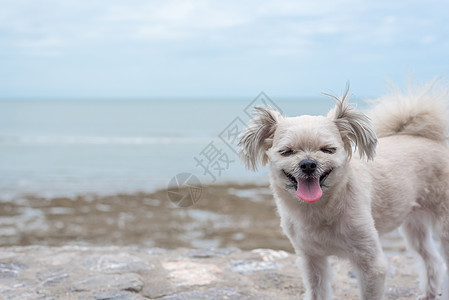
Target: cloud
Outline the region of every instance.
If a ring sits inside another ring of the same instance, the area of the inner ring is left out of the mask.
[[[43,37],[34,38],[26,39],[21,39],[17,40],[14,44],[18,49],[21,49],[21,53],[25,55],[40,56],[58,56],[62,55],[60,48],[64,43],[60,38],[49,36],[45,36]]]
[[[82,2],[71,0],[63,1],[40,1],[38,6],[27,0],[28,5],[22,5],[9,1],[0,15],[0,28],[14,35],[21,42],[13,41],[16,46],[25,47],[34,43],[34,47],[38,46],[36,41],[44,41],[50,38],[65,42],[68,46],[99,41],[121,42],[134,38],[151,42],[161,40],[178,40],[212,38],[217,37],[216,40],[231,40],[243,35],[252,40],[256,38],[263,44],[263,39],[275,39],[285,33],[295,39],[303,40],[317,34],[332,34],[342,30],[332,13],[337,6],[350,6],[347,1],[254,1],[242,2],[232,1],[178,0],[156,1],[130,1],[125,4],[111,1]],[[276,31],[276,36],[271,35]],[[51,46],[42,44],[43,47]]]
[[[305,48],[327,42],[327,37],[339,37],[346,42],[392,43],[403,34],[404,28],[415,20],[397,19],[393,14],[382,18],[380,12],[395,13],[395,6],[385,1],[380,3],[360,5],[358,1],[351,0],[283,1],[213,1],[199,0],[133,1],[123,2],[109,1],[81,2],[72,0],[62,1],[40,1],[38,5],[32,1],[19,2],[27,4],[18,4],[12,1],[2,7],[0,15],[0,28],[10,34],[8,39],[3,39],[3,43],[8,43],[14,47],[36,49],[52,49],[60,51],[62,47],[87,46],[96,44],[125,43],[134,40],[151,43],[162,41],[205,43],[211,42],[239,47],[248,47],[252,44],[272,47],[273,53],[296,53],[295,49],[299,47]]]
[[[0,77],[17,70],[38,75],[46,71],[42,66],[53,57],[52,68],[47,80],[51,83],[53,74],[70,73],[73,82],[84,82],[91,92],[94,87],[91,82],[105,89],[113,83],[129,84],[130,89],[147,91],[146,80],[151,81],[151,87],[173,90],[172,86],[196,88],[203,83],[217,80],[216,87],[226,80],[244,90],[246,86],[278,82],[280,87],[287,80],[279,76],[284,73],[303,81],[321,80],[324,73],[335,78],[343,77],[341,69],[348,73],[346,80],[352,77],[351,73],[361,74],[375,70],[379,72],[416,64],[427,70],[444,68],[445,55],[449,50],[449,30],[445,24],[449,5],[442,0],[418,1],[393,1],[383,0],[368,2],[352,0],[287,0],[283,1],[267,0],[229,1],[207,0],[130,0],[125,2],[113,0],[79,1],[71,0],[60,1],[53,0],[4,0],[0,12],[0,60],[8,62],[9,69],[0,70]]]
[[[225,2],[201,1],[169,1],[145,3],[141,5],[132,7],[125,5],[112,6],[107,9],[101,19],[109,22],[114,25],[121,24],[125,24],[127,33],[133,38],[144,39],[148,40],[198,38],[206,33],[242,26],[249,22],[248,16],[243,14],[236,6],[223,4]]]

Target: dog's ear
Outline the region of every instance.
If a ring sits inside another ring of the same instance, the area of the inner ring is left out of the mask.
[[[334,101],[336,105],[334,109],[329,112],[328,117],[334,121],[341,135],[344,145],[344,146],[349,158],[352,156],[352,148],[353,144],[357,148],[361,158],[365,156],[368,160],[372,160],[374,158],[377,144],[377,136],[369,118],[364,114],[358,111],[350,104],[348,102],[350,95],[348,95],[349,87],[342,98],[340,99],[336,97],[329,95]]]
[[[259,162],[264,166],[268,162],[268,158],[266,151],[272,147],[274,134],[278,123],[282,118],[281,114],[269,106],[265,106],[263,107],[255,107],[255,113],[253,119],[250,120],[246,128],[239,134],[239,154],[240,158],[247,168],[256,172]]]

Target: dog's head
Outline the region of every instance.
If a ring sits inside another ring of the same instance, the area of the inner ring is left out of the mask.
[[[240,135],[240,157],[248,169],[256,170],[259,164],[265,165],[269,161],[274,183],[306,202],[312,203],[320,199],[324,191],[337,183],[343,169],[352,156],[354,148],[358,148],[359,155],[368,159],[373,159],[377,142],[377,137],[368,117],[356,110],[348,102],[347,92],[341,99],[334,98],[336,105],[326,116],[314,116],[284,117],[278,112],[269,107],[255,107],[255,117],[249,122],[247,127]]]

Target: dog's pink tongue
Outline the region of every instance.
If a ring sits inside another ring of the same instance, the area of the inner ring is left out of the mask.
[[[297,185],[297,196],[304,201],[310,203],[312,203],[320,199],[322,195],[322,190],[320,186],[319,179],[319,178],[308,179],[296,178],[298,184]]]

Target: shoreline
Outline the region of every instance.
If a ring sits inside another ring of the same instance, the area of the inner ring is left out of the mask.
[[[3,201],[0,211],[1,218],[0,227],[1,246],[32,245],[62,246],[67,245],[90,245],[97,246],[114,244],[124,246],[133,245],[149,247],[159,247],[171,249],[181,247],[238,247],[246,249],[263,246],[268,247],[264,240],[264,227],[274,234],[273,247],[284,249],[289,246],[288,241],[281,242],[282,246],[277,246],[279,237],[285,239],[281,235],[271,196],[267,192],[267,187],[253,184],[204,185],[202,189],[202,197],[193,207],[179,208],[168,199],[168,189],[160,189],[152,193],[138,192],[130,194],[100,195],[91,194],[73,197],[43,197],[32,195],[18,197],[10,201]],[[258,212],[270,219],[266,225],[262,223]],[[247,240],[247,235],[259,235]],[[251,228],[251,224],[259,226]]]
[[[146,194],[146,195],[157,194],[168,190],[170,181],[165,179],[146,185],[140,182],[133,185],[126,185],[121,181],[114,185],[112,182],[99,185],[96,187],[88,187],[84,184],[80,184],[78,189],[69,188],[62,191],[62,189],[52,189],[50,188],[41,190],[36,188],[32,190],[25,188],[26,192],[21,192],[19,186],[12,189],[3,189],[0,193],[0,203],[10,202],[22,198],[44,198],[48,199],[55,198],[67,198],[72,199],[80,197],[93,198],[127,195]],[[269,182],[266,177],[269,175],[260,178],[246,177],[236,180],[229,178],[222,179],[214,183],[201,177],[201,184],[202,188],[214,187],[237,186],[246,186],[250,187],[257,186],[269,186]],[[119,188],[122,184],[123,188]]]
[[[102,195],[88,195],[71,198],[67,197],[59,197],[49,198],[32,195],[17,198],[11,201],[4,201],[0,207],[0,246],[19,246],[34,245],[57,246],[71,245],[92,246],[114,245],[121,246],[159,247],[168,249],[185,248],[225,248],[234,247],[246,250],[265,248],[293,252],[292,246],[281,230],[273,197],[267,185],[244,183],[228,183],[216,185],[202,185],[201,197],[194,206],[183,208],[173,204],[168,195],[168,189],[160,189],[152,193],[139,192],[130,194]],[[385,251],[391,256],[406,251],[401,237],[395,232],[383,238]]]

